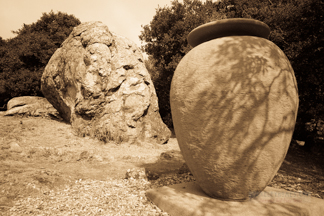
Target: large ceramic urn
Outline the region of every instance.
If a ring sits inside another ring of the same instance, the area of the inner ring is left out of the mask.
[[[227,19],[205,24],[193,30],[188,37],[188,43],[194,47],[180,62],[174,74],[171,86],[170,98],[173,122],[175,131],[184,159],[199,185],[205,193],[212,197],[227,200],[244,200],[261,192],[273,178],[280,167],[287,153],[294,129],[298,106],[298,100],[297,85],[293,69],[284,53],[273,43],[267,39],[270,32],[269,27],[260,21],[249,19]]]

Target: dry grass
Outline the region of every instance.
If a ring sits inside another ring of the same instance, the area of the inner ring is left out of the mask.
[[[77,135],[83,137],[89,136],[93,138],[97,139],[106,143],[110,143],[112,142],[116,144],[119,144],[128,142],[128,137],[123,134],[121,130],[111,127],[90,127],[86,125],[84,125],[84,123],[80,121],[76,121],[72,126]],[[96,122],[91,123],[96,125]]]

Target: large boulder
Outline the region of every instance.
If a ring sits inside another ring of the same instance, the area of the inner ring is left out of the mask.
[[[107,26],[100,22],[87,22],[75,27],[69,37],[64,41],[59,49],[53,54],[46,67],[41,80],[41,88],[43,93],[48,100],[60,113],[63,118],[72,124],[73,128],[83,135],[93,136],[105,141],[113,140],[119,142],[126,142],[145,141],[159,143],[167,143],[171,133],[162,120],[159,113],[157,96],[149,74],[143,62],[142,53],[134,43],[126,38],[117,35],[109,31]]]
[[[15,97],[8,101],[7,106],[7,111],[3,113],[5,116],[20,115],[29,116],[33,116],[37,117],[40,116],[44,117],[49,116],[53,117],[60,118],[58,111],[53,107],[51,103],[48,102],[46,98],[42,97],[34,96],[22,96],[20,97]]]

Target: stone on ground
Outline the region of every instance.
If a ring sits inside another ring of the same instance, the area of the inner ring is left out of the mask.
[[[3,114],[6,116],[18,115],[31,116],[53,116],[59,118],[59,114],[57,110],[53,107],[51,103],[48,102],[46,98],[42,97],[34,96],[22,96],[20,97],[15,97],[8,101],[7,106],[7,111]]]
[[[226,216],[261,216],[280,215],[293,216],[297,215],[310,216],[322,216],[324,212],[324,200],[305,195],[301,193],[291,192],[285,190],[268,187],[256,197],[242,202],[236,201],[227,201],[211,198],[205,194],[195,182],[188,183],[185,183],[148,190],[146,196],[161,209],[173,216]]]
[[[104,141],[129,142],[150,142],[162,144],[168,141],[171,133],[160,117],[156,92],[149,74],[144,64],[144,60],[141,52],[134,42],[110,32],[107,26],[100,22],[87,22],[75,27],[69,37],[64,41],[59,49],[53,54],[46,67],[41,80],[41,88],[43,93],[48,100],[60,113],[66,122],[70,122],[79,134],[96,137]]]

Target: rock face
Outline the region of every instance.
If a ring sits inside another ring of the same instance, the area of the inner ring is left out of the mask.
[[[54,53],[44,71],[41,82],[42,92],[48,100],[60,113],[80,134],[94,136],[105,141],[113,140],[119,142],[125,142],[146,141],[158,143],[164,143],[168,141],[171,133],[161,119],[158,108],[158,101],[153,84],[143,62],[142,54],[136,45],[126,38],[114,34],[109,31],[107,26],[99,22],[88,22],[75,27],[69,37],[64,41],[59,49]]]
[[[40,116],[53,116],[59,118],[59,114],[57,110],[48,102],[46,98],[34,96],[24,96],[20,97],[16,97],[11,99],[7,104],[7,110],[4,114],[5,116],[16,115]]]

